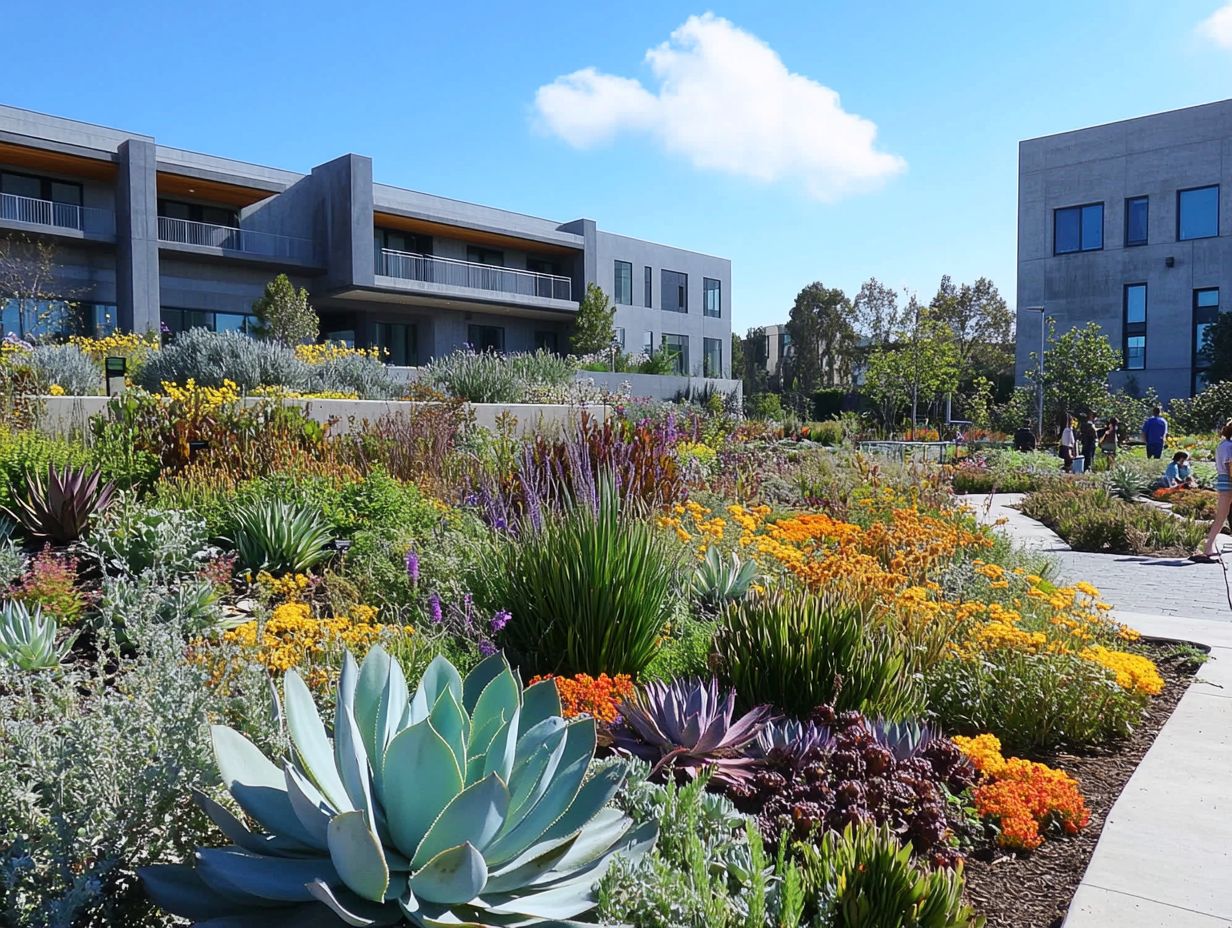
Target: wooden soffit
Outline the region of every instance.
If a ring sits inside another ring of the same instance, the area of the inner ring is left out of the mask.
[[[249,187],[160,171],[157,175],[157,191],[159,196],[200,201],[216,204],[237,207],[245,207],[274,195],[276,191]]]
[[[540,254],[576,255],[582,248],[524,238],[438,222],[376,211],[374,215],[374,223],[377,227],[407,231],[438,237],[462,241],[473,244],[520,250]]]
[[[79,178],[112,181],[116,175],[116,165],[110,161],[62,152],[18,145],[0,141],[0,163],[36,173],[63,175]]]

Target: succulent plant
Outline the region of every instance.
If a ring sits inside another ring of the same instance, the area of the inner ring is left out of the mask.
[[[238,566],[255,572],[263,569],[276,576],[288,573],[304,573],[330,555],[329,545],[333,540],[332,530],[318,510],[266,499],[254,504],[237,506],[232,514],[232,532],[224,540],[236,551]]]
[[[500,653],[485,660],[464,679],[444,657],[436,657],[411,695],[398,663],[377,645],[358,668],[348,652],[339,681],[332,740],[318,714],[307,686],[293,670],[285,676],[285,717],[295,751],[278,767],[241,734],[217,725],[210,730],[222,778],[234,800],[265,833],[253,832],[218,804],[199,794],[197,801],[233,845],[197,850],[194,865],[161,865],[140,871],[148,893],[163,909],[203,924],[220,926],[337,925],[497,926],[542,924],[563,925],[595,904],[590,890],[618,852],[637,857],[654,845],[655,825],[636,827],[621,811],[605,807],[624,781],[624,766],[607,767],[586,779],[596,742],[593,719],[563,720],[556,686],[549,680],[524,689]]]
[[[112,482],[101,482],[101,471],[49,465],[46,483],[39,474],[27,473],[24,488],[14,493],[11,507],[0,507],[0,513],[16,522],[28,541],[46,541],[62,545],[79,540],[85,532],[91,518],[108,507],[116,496],[116,487]]]
[[[37,670],[57,667],[72,645],[75,636],[69,638],[57,648],[56,639],[58,628],[54,618],[42,616],[41,607],[36,605],[32,613],[24,603],[17,601],[6,601],[0,605],[0,662],[5,662],[24,670]]]
[[[695,571],[691,583],[692,594],[705,606],[714,609],[745,596],[757,575],[757,566],[752,560],[743,562],[734,551],[724,557],[717,547],[712,546],[707,549],[702,562]]]
[[[738,782],[747,778],[760,761],[748,751],[773,714],[769,706],[758,706],[733,722],[737,694],[731,689],[720,695],[718,681],[689,678],[666,683],[654,682],[645,685],[621,706],[622,723],[612,731],[615,746],[653,764],[653,773],[670,766],[692,778],[706,767],[713,767],[715,781]]]
[[[937,738],[941,737],[939,732],[932,726],[910,721],[897,723],[881,721],[869,722],[871,734],[876,741],[892,753],[897,761],[905,761],[928,749]]]
[[[835,741],[832,732],[825,726],[809,721],[802,722],[794,719],[775,719],[767,723],[749,748],[750,755],[765,759],[772,755],[783,758],[793,765],[800,763],[806,757],[834,749]]]

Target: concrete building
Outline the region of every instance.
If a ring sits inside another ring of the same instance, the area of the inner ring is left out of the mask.
[[[559,222],[374,183],[372,159],[348,153],[302,174],[165,147],[149,137],[0,105],[0,234],[11,254],[37,241],[54,244],[55,290],[36,312],[0,293],[0,331],[21,334],[39,326],[82,331],[180,331],[192,327],[247,329],[251,308],[269,279],[281,271],[310,292],[325,338],[387,349],[390,363],[415,365],[465,344],[497,350],[567,349],[569,328],[588,284],[598,282],[616,305],[617,338],[631,354],[654,346],[675,353],[680,374],[726,377],[730,370],[731,280],[728,260],[603,232],[591,218]]]
[[[1232,101],[1223,101],[1020,142],[1019,177],[1017,377],[1021,385],[1039,347],[1043,314],[1054,320],[1058,334],[1094,320],[1123,355],[1122,369],[1114,375],[1113,385],[1141,391],[1154,387],[1165,400],[1192,395],[1204,386],[1203,333],[1212,320],[1232,306]]]

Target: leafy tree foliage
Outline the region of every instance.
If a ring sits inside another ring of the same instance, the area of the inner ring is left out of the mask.
[[[889,343],[903,323],[902,315],[897,303],[897,294],[895,290],[883,284],[875,278],[871,278],[862,285],[853,303],[853,323],[858,334],[868,339],[871,347],[883,346]]]
[[[940,395],[957,389],[960,370],[956,340],[948,326],[932,317],[930,311],[919,307],[913,299],[905,316],[906,325],[897,332],[893,346],[875,348],[870,355],[865,376],[865,392],[879,404],[884,421],[888,424],[895,422],[904,407],[910,406],[913,420],[917,417],[919,404],[932,405]]]
[[[1215,322],[1207,329],[1202,350],[1210,360],[1210,365],[1206,371],[1208,382],[1212,384],[1232,380],[1232,313],[1221,313]]]
[[[799,397],[809,397],[820,387],[846,386],[850,383],[856,344],[856,334],[852,319],[851,303],[841,289],[825,287],[821,282],[814,282],[800,291],[792,308],[787,326],[791,347],[791,355],[786,386]]]
[[[963,383],[969,383],[980,374],[996,379],[1011,371],[1013,364],[1013,314],[994,284],[983,276],[971,284],[956,285],[949,275],[944,275],[930,305],[931,317],[949,327],[953,334]]]
[[[289,346],[315,343],[319,335],[319,317],[310,304],[307,290],[302,288],[297,291],[287,275],[279,274],[266,285],[263,295],[253,305],[253,311],[258,320],[255,332],[257,336]]]
[[[580,303],[571,338],[571,347],[574,355],[584,355],[611,349],[615,336],[614,320],[615,316],[615,308],[602,288],[594,283],[590,283]]]
[[[1121,367],[1122,356],[1109,342],[1098,323],[1092,322],[1082,327],[1072,328],[1060,336],[1056,334],[1055,321],[1049,316],[1044,363],[1044,393],[1047,422],[1055,423],[1064,413],[1099,409],[1109,394],[1108,379],[1110,374]],[[1030,365],[1026,376],[1039,388],[1039,354],[1030,354]]]

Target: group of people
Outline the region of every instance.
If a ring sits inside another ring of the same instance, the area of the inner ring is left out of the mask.
[[[1078,416],[1076,433],[1074,427],[1074,421],[1067,413],[1063,418],[1059,449],[1062,470],[1067,473],[1074,472],[1076,460],[1081,457],[1083,464],[1082,469],[1088,471],[1093,470],[1097,446],[1111,468],[1114,464],[1119,445],[1119,423],[1116,417],[1110,417],[1102,427],[1098,426],[1094,417],[1085,413]],[[1162,442],[1159,449],[1162,454]]]

